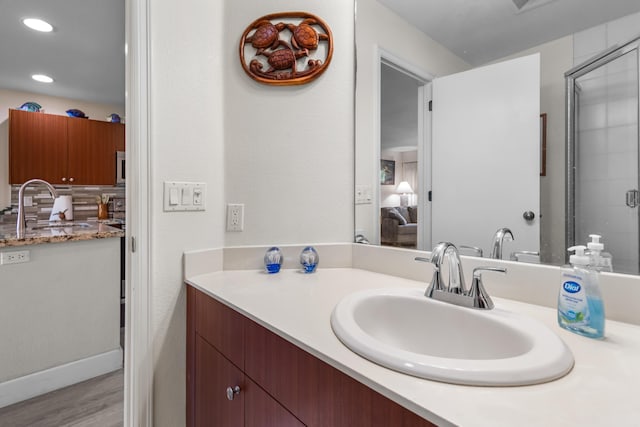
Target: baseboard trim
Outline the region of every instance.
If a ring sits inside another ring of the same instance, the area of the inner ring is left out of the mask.
[[[0,383],[0,408],[52,391],[122,368],[123,364],[123,354],[121,348],[37,372]]]

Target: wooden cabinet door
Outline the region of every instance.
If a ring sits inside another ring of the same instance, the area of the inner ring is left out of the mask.
[[[235,427],[244,425],[244,402],[245,398],[244,385],[244,374],[232,364],[204,339],[196,334],[195,343],[195,408],[194,425],[205,427],[215,426],[220,427]],[[231,400],[227,399],[226,388],[240,386],[242,390]]]
[[[70,184],[79,185],[85,184],[96,185],[116,185],[116,144],[122,132],[124,125],[78,118],[70,118],[68,122],[68,178]]]
[[[245,422],[244,427],[304,427],[304,424],[255,383],[245,376],[245,397]]]
[[[9,163],[10,175],[9,179],[11,184],[21,184],[32,178],[38,178],[43,179],[53,184],[61,184],[68,183],[62,179],[66,177],[67,163],[67,117],[16,110],[9,110]]]
[[[125,125],[121,123],[113,123],[114,128],[114,132],[116,135],[115,151],[126,151],[125,134]]]

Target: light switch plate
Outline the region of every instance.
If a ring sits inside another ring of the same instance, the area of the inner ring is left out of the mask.
[[[355,204],[372,204],[372,185],[355,185]]]
[[[205,211],[206,184],[202,182],[186,182],[164,181],[164,199],[163,207],[165,212],[188,211]]]

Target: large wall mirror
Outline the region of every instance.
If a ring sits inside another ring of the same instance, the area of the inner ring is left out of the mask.
[[[638,163],[638,37],[640,33],[640,3],[624,0],[610,2],[565,0],[493,1],[482,2],[430,0],[418,3],[406,0],[357,0],[356,29],[357,65],[356,106],[355,241],[429,250],[440,240],[453,241],[464,254],[557,265],[565,264],[567,243],[586,244],[589,234],[601,234],[606,250],[612,253],[615,273],[639,274],[639,250]],[[602,58],[625,43],[626,47],[609,61]],[[500,254],[494,253],[496,238],[502,242]],[[588,72],[574,75],[584,65]],[[568,93],[574,106],[566,105]]]

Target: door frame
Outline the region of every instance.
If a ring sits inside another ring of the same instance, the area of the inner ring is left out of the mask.
[[[126,223],[126,239],[127,245],[126,270],[125,348],[124,367],[124,426],[153,426],[153,392],[152,387],[153,365],[150,318],[151,312],[150,269],[151,265],[150,242],[151,207],[150,150],[150,56],[149,0],[126,0],[125,27],[127,48],[126,61],[126,93],[125,108],[127,120],[126,133],[127,148],[126,153],[126,198],[127,202]]]
[[[381,139],[381,65],[384,64],[422,83],[419,88],[418,117],[418,179],[419,183],[418,202],[417,249],[426,250],[431,247],[431,221],[427,224],[424,218],[430,218],[431,204],[428,200],[428,194],[431,188],[431,115],[428,109],[428,103],[431,99],[431,83],[435,77],[429,72],[423,70],[406,60],[377,45],[376,49],[374,73],[374,84],[375,102],[374,111],[375,117],[374,142],[375,162],[373,170],[378,172],[380,165]],[[381,189],[380,180],[376,178],[374,189],[374,210],[377,220],[374,235],[374,241],[381,245],[380,226],[379,222],[381,203],[380,199]]]

